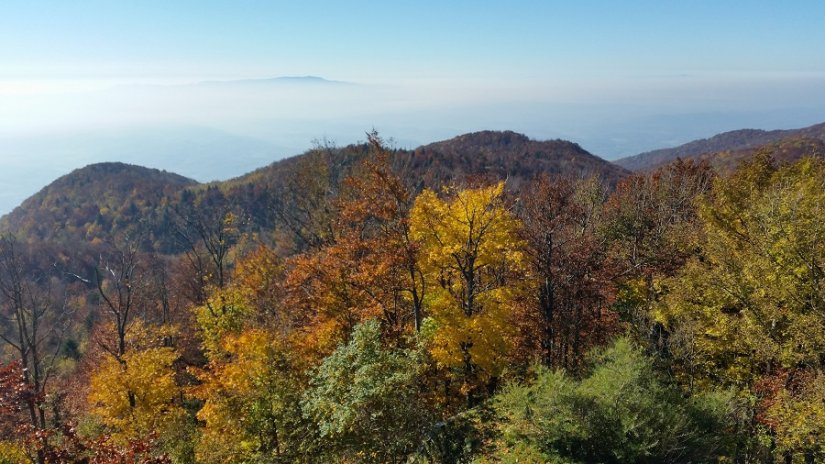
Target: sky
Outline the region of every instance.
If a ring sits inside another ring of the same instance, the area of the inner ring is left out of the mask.
[[[482,129],[517,130],[537,139],[566,138],[610,160],[744,127],[768,129],[801,127],[825,120],[825,2],[819,1],[499,1],[232,1],[144,0],[74,1],[4,0],[0,8],[0,215],[57,176],[90,162],[120,160],[173,170],[202,181],[236,175],[280,157],[297,154],[324,137],[342,145],[363,139],[365,131],[375,128],[404,148]],[[308,75],[346,82],[351,85],[300,86],[204,85],[198,83]]]

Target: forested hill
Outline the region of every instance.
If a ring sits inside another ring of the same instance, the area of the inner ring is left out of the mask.
[[[70,243],[78,239],[93,240],[113,231],[127,232],[142,222],[152,219],[166,200],[185,188],[198,185],[194,180],[169,172],[116,162],[89,165],[59,178],[25,201],[9,214],[0,219],[0,229],[11,232],[27,241],[40,240],[61,243]]]
[[[737,152],[741,153],[754,148],[779,142],[786,146],[794,140],[807,139],[825,141],[825,122],[801,129],[767,131],[754,129],[743,129],[722,133],[706,139],[697,140],[672,148],[660,149],[617,160],[613,163],[633,171],[649,170],[680,158],[684,159],[700,157],[710,158],[714,153],[725,152]]]
[[[575,143],[563,140],[537,141],[515,132],[482,131],[459,136],[449,140],[433,143],[416,149],[411,155],[410,174],[425,177],[437,182],[446,179],[439,179],[439,175],[448,175],[459,176],[463,174],[473,175],[486,174],[501,178],[509,178],[511,183],[517,185],[532,178],[538,173],[544,173],[582,177],[596,176],[612,184],[629,172],[588,152]]]
[[[294,197],[302,195],[298,190],[339,184],[358,161],[369,155],[369,145],[361,144],[344,147],[318,147],[303,154],[279,161],[234,179],[205,185],[171,173],[119,163],[101,163],[79,169],[57,180],[29,199],[0,221],[0,229],[12,232],[24,240],[42,240],[66,244],[92,241],[128,232],[142,223],[149,225],[156,250],[175,251],[168,212],[184,203],[195,205],[206,201],[228,203],[250,231],[273,229],[275,221],[273,208],[296,208]],[[515,132],[484,131],[465,135],[410,150],[393,150],[389,152],[393,169],[416,190],[479,177],[491,180],[508,179],[508,185],[515,188],[542,173],[582,177],[595,176],[612,185],[629,172],[585,151],[575,143],[560,140],[536,141]]]
[[[596,176],[611,184],[628,175],[628,171],[586,151],[577,144],[565,140],[535,141],[522,134],[509,131],[481,131],[418,147],[413,150],[396,149],[391,151],[391,162],[396,172],[420,187],[435,187],[451,181],[460,181],[468,177],[491,177],[497,179],[509,179],[511,184],[517,184],[543,173],[583,177]],[[306,153],[277,162],[235,179],[222,183],[223,187],[230,188],[251,184],[269,185],[282,182],[288,177],[293,176],[308,159],[321,153],[336,173],[344,171],[356,161],[368,155],[369,150],[365,143],[341,148],[321,147]]]
[[[732,173],[742,162],[751,158],[758,153],[764,153],[770,155],[772,159],[779,163],[793,163],[807,156],[821,157],[825,155],[825,137],[819,138],[793,136],[755,147],[732,150],[728,150],[700,155],[697,159],[707,160],[716,171],[723,174]]]

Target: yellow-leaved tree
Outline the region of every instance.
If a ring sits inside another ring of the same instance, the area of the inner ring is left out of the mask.
[[[194,396],[205,403],[196,416],[204,425],[196,453],[197,458],[203,462],[234,462],[273,459],[287,461],[297,459],[301,451],[296,444],[303,431],[299,398],[301,390],[298,371],[292,364],[286,348],[273,334],[261,329],[249,329],[237,335],[227,335],[222,339],[221,356],[211,360],[207,369],[198,374],[201,384],[193,389]]]
[[[204,405],[196,415],[202,426],[195,454],[199,462],[296,462],[301,449],[294,445],[303,432],[299,398],[303,368],[295,364],[296,350],[290,343],[296,315],[281,305],[279,280],[282,274],[282,267],[276,253],[262,245],[239,259],[224,288],[213,287],[204,305],[194,309],[208,364],[204,369],[190,369],[200,382],[188,391]]]
[[[426,300],[432,337],[432,356],[440,366],[449,368],[463,376],[462,390],[471,402],[481,382],[498,376],[505,366],[516,335],[512,323],[512,310],[522,276],[523,258],[517,232],[520,226],[518,219],[507,209],[503,198],[504,182],[489,187],[447,190],[444,200],[429,189],[418,195],[411,213],[411,236],[421,244],[421,264],[426,286]]]
[[[116,442],[125,443],[131,440],[144,439],[153,433],[163,436],[182,424],[185,419],[185,412],[179,402],[181,391],[175,379],[175,370],[173,364],[179,356],[175,349],[165,346],[139,346],[128,351],[119,359],[107,354],[91,377],[88,398],[91,407],[91,411],[110,432],[112,437]],[[132,331],[132,336],[146,332],[139,327]]]
[[[808,459],[825,457],[825,425],[823,359],[825,348],[825,224],[825,162],[810,157],[792,165],[776,167],[765,154],[744,165],[731,177],[718,179],[711,193],[699,206],[705,237],[698,257],[690,261],[678,275],[665,283],[671,289],[656,315],[674,334],[669,345],[677,363],[676,373],[687,384],[700,388],[719,383],[737,387],[757,398],[757,418],[768,431],[769,439],[777,452],[788,456],[801,453]]]
[[[210,359],[222,356],[222,341],[225,336],[241,333],[247,326],[255,324],[257,320],[268,320],[270,325],[277,326],[282,334],[288,332],[294,324],[292,313],[283,310],[278,302],[280,289],[279,280],[282,275],[282,265],[274,250],[262,245],[238,259],[230,277],[226,277],[226,285],[222,287],[210,287],[204,299],[204,304],[193,308],[204,350]]]

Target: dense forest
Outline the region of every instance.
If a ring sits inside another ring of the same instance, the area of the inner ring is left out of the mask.
[[[0,241],[0,463],[573,463],[822,462],[825,456],[825,162],[816,151],[772,158],[778,147],[728,154],[722,170],[712,159],[680,160],[635,174],[602,162],[570,142],[532,142],[512,133],[475,135],[504,146],[462,160],[462,139],[413,151],[392,150],[373,132],[365,145],[349,151],[324,148],[218,186],[202,185],[165,173],[154,172],[157,184],[136,183],[124,173],[112,188],[95,193],[97,207],[78,212],[74,223],[49,219],[90,199],[46,191],[10,216],[17,224]],[[530,170],[551,149],[564,151],[565,169]],[[128,195],[115,193],[128,183]]]

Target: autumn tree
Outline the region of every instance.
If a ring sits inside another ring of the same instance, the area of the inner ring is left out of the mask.
[[[709,190],[714,174],[708,163],[678,160],[649,173],[637,174],[621,180],[605,204],[602,232],[609,241],[609,256],[618,290],[617,309],[640,337],[648,337],[658,350],[664,350],[666,334],[650,315],[654,305],[662,297],[658,284],[661,279],[673,275],[694,254],[701,230],[698,225],[696,199]]]
[[[26,417],[30,403],[38,401],[25,377],[20,361],[16,361],[0,366],[0,462],[19,462],[27,458],[25,446],[25,439],[32,429],[31,417]]]
[[[210,186],[198,194],[188,190],[182,192],[180,202],[171,209],[172,228],[181,247],[187,264],[186,282],[187,296],[193,304],[199,305],[204,303],[210,287],[223,288],[228,279],[230,251],[240,237],[242,221],[229,200],[217,187]]]
[[[370,156],[355,166],[354,173],[344,181],[344,196],[339,205],[340,214],[337,223],[343,232],[341,241],[361,240],[368,257],[363,264],[369,264],[368,272],[376,277],[371,287],[380,289],[375,296],[375,300],[382,300],[382,320],[397,331],[402,331],[411,321],[416,332],[420,331],[424,313],[424,298],[425,288],[419,262],[419,245],[411,237],[409,214],[413,204],[413,196],[410,188],[391,168],[391,155],[376,131],[367,134],[370,147]]]
[[[39,453],[47,463],[78,463],[101,464],[172,464],[172,460],[167,454],[157,451],[157,439],[156,434],[152,433],[145,437],[128,441],[125,445],[115,443],[111,437],[105,436],[90,438],[81,436],[73,425],[64,425],[61,430],[44,434],[47,439],[43,439],[36,442],[29,440],[26,444],[26,450],[28,454]],[[16,453],[12,449],[9,457],[0,443],[0,463],[17,464],[32,462],[25,453]]]
[[[220,357],[222,339],[228,335],[237,334],[250,327],[267,327],[284,338],[303,320],[299,314],[288,309],[283,303],[282,281],[284,274],[283,260],[269,247],[261,245],[239,258],[232,272],[230,282],[223,288],[213,287],[204,304],[192,308],[204,349],[208,357]]]
[[[424,284],[418,260],[418,244],[411,238],[408,212],[413,199],[403,181],[390,169],[389,156],[377,134],[371,134],[372,155],[356,164],[351,175],[344,180],[340,195],[334,202],[336,212],[333,222],[335,237],[317,249],[307,251],[290,259],[286,279],[287,303],[308,316],[306,329],[313,346],[308,350],[320,357],[330,353],[340,343],[346,341],[356,323],[375,317],[380,319],[386,335],[401,345],[408,334],[420,330],[424,312]]]
[[[334,149],[328,142],[318,143],[314,149],[295,161],[296,165],[290,176],[285,176],[282,182],[273,187],[271,210],[275,221],[276,227],[289,244],[286,248],[295,253],[319,248],[331,242],[335,235],[335,231],[332,222],[335,215],[335,210],[332,200],[337,197],[341,183],[345,174],[340,157],[335,156]]]
[[[428,189],[418,196],[411,213],[411,236],[421,243],[422,268],[427,289],[426,303],[431,315],[432,332],[432,355],[439,365],[456,370],[463,382],[462,390],[471,402],[478,394],[479,382],[492,380],[500,374],[506,363],[513,344],[512,307],[519,288],[523,263],[522,245],[518,237],[519,222],[503,202],[504,182],[488,187],[449,190],[444,200]]]
[[[177,382],[174,364],[179,355],[175,349],[164,345],[164,340],[173,335],[172,329],[147,325],[139,320],[132,323],[125,339],[126,351],[120,356],[108,353],[103,354],[90,375],[88,401],[90,415],[104,426],[104,431],[118,444],[125,445],[132,441],[148,437],[150,433],[173,434],[181,427],[186,415],[180,404],[181,390]]]
[[[134,439],[142,437],[152,431],[165,430],[178,425],[184,411],[174,404],[179,395],[179,389],[175,382],[173,364],[178,355],[173,349],[166,347],[129,351],[122,359],[126,367],[112,358],[106,358],[91,377],[89,401],[92,405],[91,413],[100,418],[101,422],[119,439]]]
[[[41,270],[26,248],[12,236],[5,236],[0,239],[0,322],[0,338],[14,353],[19,364],[24,388],[31,393],[23,398],[31,427],[42,432],[47,428],[46,409],[41,405],[47,393],[47,384],[54,373],[55,365],[66,323],[71,314],[61,290],[62,285],[58,279]],[[38,456],[38,462],[43,462],[43,456]]]
[[[191,368],[199,383],[189,389],[190,395],[204,404],[196,416],[203,423],[196,452],[198,459],[205,462],[223,462],[229,460],[240,460],[268,462],[294,462],[303,456],[302,440],[307,431],[301,413],[299,399],[305,381],[304,374],[305,369],[294,348],[293,335],[301,319],[282,303],[281,280],[283,276],[282,260],[272,248],[261,245],[237,260],[229,282],[223,289],[213,288],[208,299],[214,301],[213,308],[220,302],[222,311],[212,311],[205,305],[194,309],[208,363],[200,369]]]
[[[608,259],[606,241],[600,233],[602,204],[606,195],[604,187],[595,179],[584,180],[542,177],[536,180],[522,192],[519,213],[524,225],[521,231],[525,243],[524,252],[530,271],[531,290],[526,300],[527,309],[526,322],[529,328],[526,343],[536,343],[543,365],[571,368],[577,365],[588,348],[603,341],[618,329],[615,315],[608,307],[615,293]]]
[[[100,298],[102,308],[107,317],[104,325],[111,328],[112,333],[105,329],[98,332],[97,341],[100,347],[120,362],[126,353],[128,332],[137,312],[146,304],[145,298],[149,282],[146,270],[142,264],[138,241],[126,238],[120,243],[110,245],[106,253],[101,253],[98,263],[94,268],[93,282]]]
[[[732,385],[760,398],[759,417],[767,428],[776,452],[785,456],[802,453],[811,458],[822,455],[821,443],[825,434],[821,419],[823,353],[825,349],[825,294],[822,287],[825,256],[825,229],[822,218],[825,213],[825,163],[809,157],[793,165],[776,167],[767,156],[758,156],[738,170],[732,177],[716,180],[712,193],[701,204],[699,211],[706,238],[701,244],[701,252],[674,278],[666,282],[669,292],[660,308],[659,319],[679,337],[671,343],[679,373],[686,384],[700,389],[712,384]]]
[[[303,456],[302,442],[308,438],[299,403],[303,383],[300,366],[295,364],[284,341],[259,328],[249,328],[239,333],[226,335],[221,342],[222,356],[214,356],[206,368],[197,372],[201,384],[191,389],[194,396],[204,402],[196,417],[204,423],[196,452],[198,459],[205,462],[222,462],[240,460],[260,462],[294,462]]]
[[[140,251],[142,236],[132,237],[116,237],[102,249],[93,268],[93,277],[86,280],[95,286],[102,316],[96,324],[92,337],[95,343],[85,354],[84,369],[89,369],[86,399],[87,405],[87,416],[102,426],[101,433],[110,437],[115,445],[127,450],[130,445],[148,437],[150,433],[161,432],[168,436],[182,429],[186,414],[180,404],[182,392],[176,377],[178,370],[175,365],[180,356],[174,342],[179,330],[173,323],[166,276],[158,270],[160,257]]]

